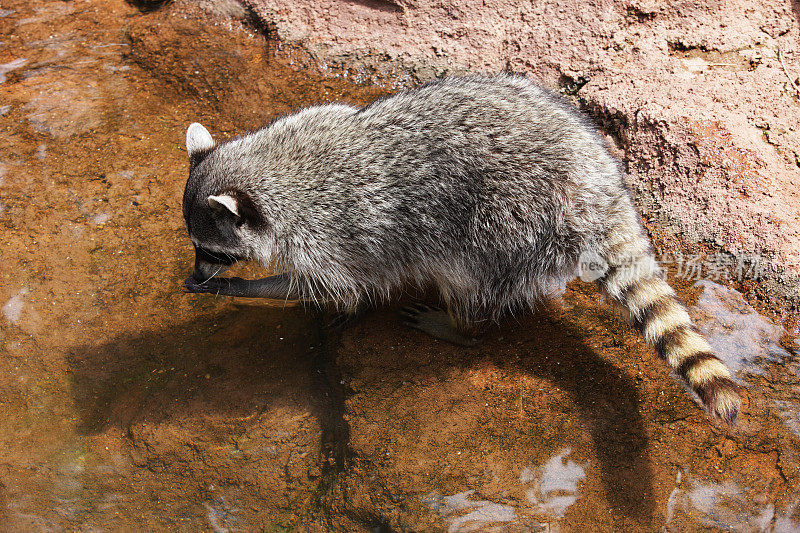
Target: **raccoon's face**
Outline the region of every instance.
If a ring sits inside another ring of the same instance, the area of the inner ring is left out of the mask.
[[[250,195],[220,175],[212,165],[202,163],[213,153],[216,146],[210,134],[202,125],[194,123],[187,129],[187,149],[190,160],[190,175],[185,188],[183,200],[183,212],[188,232],[195,248],[195,265],[192,277],[200,283],[223,272],[234,263],[252,256],[251,250],[257,243],[258,231],[264,227],[264,221]]]
[[[239,217],[226,206],[223,202],[230,204],[228,197],[222,195],[216,196],[210,195],[206,201],[191,202],[189,209],[184,210],[186,224],[195,249],[195,262],[193,274],[194,279],[199,282],[205,281],[222,273],[234,263],[247,257],[247,249],[236,227]]]

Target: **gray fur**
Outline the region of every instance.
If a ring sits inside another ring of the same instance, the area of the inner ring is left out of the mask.
[[[407,283],[437,286],[452,312],[466,322],[496,318],[505,311],[525,308],[537,302],[546,290],[573,276],[580,251],[601,247],[609,212],[619,205],[633,209],[614,160],[577,112],[521,77],[449,78],[377,101],[363,109],[338,104],[310,108],[280,119],[262,130],[216,147],[193,169],[187,187],[185,213],[206,216],[210,210],[202,205],[207,197],[234,188],[250,196],[266,220],[266,227],[256,232],[245,223],[234,231],[224,226],[219,233],[191,231],[194,238],[213,248],[257,260],[266,265],[275,262],[294,276],[299,291],[307,299],[327,300],[352,309],[363,299],[385,298]]]
[[[276,266],[287,274],[280,284],[266,280],[251,282],[251,295],[273,295],[279,292],[310,301],[326,301],[350,311],[366,300],[382,300],[408,285],[437,287],[453,320],[462,327],[500,318],[504,314],[527,310],[555,287],[574,277],[581,253],[588,252],[604,259],[611,268],[599,284],[614,300],[627,306],[626,295],[640,286],[633,322],[658,334],[654,346],[677,327],[691,327],[663,299],[674,301],[674,294],[651,279],[659,275],[619,168],[587,120],[575,109],[521,77],[502,75],[493,77],[448,78],[376,101],[363,108],[334,104],[309,108],[279,119],[266,128],[218,146],[209,147],[206,129],[193,124],[187,136],[192,166],[184,197],[184,213],[192,240],[202,250]],[[190,291],[201,291],[202,278],[214,273],[212,262],[199,259]],[[249,295],[242,282],[214,282],[224,294]],[[215,195],[231,196],[236,203],[213,201]],[[624,269],[626,264],[638,267],[635,275]],[[664,351],[686,355],[670,345]]]

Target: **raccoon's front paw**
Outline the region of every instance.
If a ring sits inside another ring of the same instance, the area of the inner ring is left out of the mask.
[[[206,293],[217,292],[220,288],[219,280],[217,278],[213,278],[203,281],[198,281],[194,276],[190,276],[184,281],[183,286],[184,292],[189,293]]]

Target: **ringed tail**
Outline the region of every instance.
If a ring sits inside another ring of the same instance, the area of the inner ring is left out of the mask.
[[[737,384],[733,381],[731,372],[721,360],[713,354],[709,344],[693,325],[687,310],[677,297],[675,292],[664,279],[651,251],[650,244],[641,232],[638,220],[634,220],[635,226],[610,232],[604,256],[609,268],[599,282],[601,289],[617,303],[627,309],[635,327],[639,330],[647,343],[652,346],[678,376],[697,394],[706,410],[714,417],[733,425],[738,415],[741,401]]]

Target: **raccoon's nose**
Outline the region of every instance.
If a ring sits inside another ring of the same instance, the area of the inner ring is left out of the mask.
[[[218,265],[201,260],[196,258],[192,277],[199,282],[203,282],[222,272],[226,267],[222,265]]]

